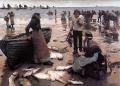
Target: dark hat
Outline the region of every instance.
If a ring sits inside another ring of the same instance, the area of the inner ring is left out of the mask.
[[[76,11],[75,9],[73,14],[78,13],[80,14],[80,12],[77,8]]]

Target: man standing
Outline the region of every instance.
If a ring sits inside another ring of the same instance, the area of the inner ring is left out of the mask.
[[[61,22],[64,29],[65,32],[67,28],[67,23],[66,14],[63,10],[63,13],[61,15]]]
[[[82,33],[84,26],[84,18],[81,14],[80,16],[80,11],[76,9],[76,11],[75,9],[73,15],[74,15],[72,19],[72,23],[73,35],[74,46],[74,50],[73,54],[74,54],[78,53],[78,47],[80,52],[82,51]]]
[[[98,23],[102,23],[101,22],[102,13],[101,10],[99,10],[98,17]]]
[[[9,17],[7,16],[5,16],[4,19],[6,23],[7,29],[9,28]]]
[[[16,29],[14,27],[14,18],[15,14],[11,11],[9,14],[11,26],[12,29]]]

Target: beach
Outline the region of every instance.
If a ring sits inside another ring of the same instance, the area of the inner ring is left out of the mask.
[[[68,52],[67,52],[63,54],[64,56],[63,60],[59,61],[60,60],[53,60],[54,64],[51,68],[47,68],[46,68],[45,72],[48,69],[48,70],[52,70],[57,66],[67,65],[68,62],[73,60],[72,54],[73,50],[74,49],[70,47],[66,41],[65,41],[70,29],[67,26],[67,31],[64,31],[64,29],[61,24],[61,12],[66,10],[67,12],[70,11],[72,16],[72,14],[75,9],[84,10],[94,10],[98,12],[100,10],[98,9],[107,10],[120,10],[120,8],[118,7],[81,7],[69,7],[71,8],[63,7],[59,8],[58,6],[58,8],[42,9],[38,8],[32,9],[31,8],[25,9],[18,9],[20,10],[13,9],[7,10],[9,9],[0,9],[0,37],[1,39],[5,36],[6,32],[6,27],[4,19],[3,19],[5,15],[7,15],[8,12],[13,11],[15,14],[15,34],[19,34],[25,32],[25,29],[30,20],[31,17],[33,13],[40,13],[41,17],[41,26],[44,27],[51,27],[52,29],[52,34],[50,42],[49,41],[48,46],[52,46],[56,47],[60,49],[67,47]],[[120,51],[119,51],[116,53],[109,52],[116,49],[120,50],[120,37],[118,42],[110,43],[112,44],[105,43],[103,37],[99,34],[98,30],[92,32],[94,36],[94,41],[95,39],[100,46],[104,54],[108,54],[110,55],[109,59],[111,63],[111,64],[118,63],[114,65],[112,69],[113,70],[111,74],[103,75],[102,74],[102,79],[98,81],[95,80],[90,78],[84,79],[81,77],[77,75],[74,75],[66,74],[66,77],[63,78],[64,81],[66,81],[70,79],[77,80],[84,82],[84,85],[69,85],[72,86],[120,86],[120,68],[117,66],[120,66]],[[14,71],[10,71],[11,70],[4,69],[5,61],[6,60],[5,56],[0,56],[0,75],[2,76],[0,82],[1,80],[1,84],[0,86],[9,86],[8,83],[8,79],[10,76]],[[57,22],[55,22],[55,16],[49,16],[47,15],[48,11],[50,11],[55,12],[53,11],[57,10]],[[51,82],[51,83],[49,86],[64,86],[64,84],[56,81],[55,82]],[[16,70],[15,71],[18,71],[25,67],[24,66],[23,64],[23,66],[19,68]],[[120,31],[117,32],[119,32],[119,36],[120,35]],[[41,67],[40,65],[39,67]],[[47,86],[49,85],[45,85]]]

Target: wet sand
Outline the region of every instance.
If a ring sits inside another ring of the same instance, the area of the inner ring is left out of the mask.
[[[120,67],[119,69],[120,63],[120,52],[114,53],[110,53],[108,49],[109,49],[109,45],[112,51],[113,48],[119,48],[120,50],[120,45],[119,47],[120,42],[116,42],[115,44],[110,44],[110,45],[104,42],[103,43],[103,38],[99,35],[98,31],[94,31],[96,32],[93,32],[94,36],[94,40],[96,40],[99,44],[101,47],[103,51],[103,53],[108,54],[108,52],[111,57],[109,57],[110,61],[111,61],[112,69],[113,70],[111,74],[103,75],[102,76],[101,80],[98,81],[91,78],[83,78],[77,75],[72,75],[66,74],[66,75],[63,80],[66,81],[69,79],[79,80],[84,82],[84,85],[77,85],[80,86],[120,86]],[[53,20],[49,20],[48,22],[50,21],[53,23],[51,24],[45,24],[44,22],[43,26],[50,26],[52,29],[52,37],[50,43],[49,42],[48,46],[54,46],[61,49],[62,48],[67,47],[68,52],[64,53],[64,59],[60,61],[58,60],[52,60],[54,61],[54,65],[51,67],[45,67],[44,70],[44,71],[48,70],[52,70],[53,69],[57,66],[66,65],[69,61],[73,59],[72,56],[72,48],[70,47],[69,46],[67,42],[64,42],[69,31],[69,28],[68,31],[63,31],[64,29],[61,24],[60,21],[60,19],[58,19],[58,23],[56,25],[54,22],[54,18]],[[14,71],[11,71],[7,69],[5,69],[5,58],[2,56],[0,56],[0,75],[2,75],[1,80],[0,79],[1,83],[1,85],[0,86],[9,86],[8,83],[8,79],[9,77]],[[22,28],[26,26],[25,25],[21,25],[21,27],[16,27],[16,33],[19,33],[24,32],[24,28]],[[48,86],[63,86],[65,85],[59,82],[55,81],[56,82],[51,82],[51,85]],[[0,28],[0,36],[4,36],[5,34],[5,28]],[[29,63],[28,65],[24,65],[18,69],[16,70],[15,71],[19,71],[23,68],[30,66],[31,66]],[[44,66],[38,65],[38,67],[44,67]],[[72,86],[78,86],[76,85],[69,85]],[[56,42],[52,40],[57,40]],[[44,82],[47,83],[47,82],[48,81]],[[40,86],[39,84],[38,86]]]

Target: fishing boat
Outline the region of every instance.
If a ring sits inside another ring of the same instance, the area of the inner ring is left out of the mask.
[[[22,62],[22,63],[27,61],[28,62],[33,62],[33,58],[32,60],[33,54],[33,48],[32,41],[27,39],[27,37],[25,33],[21,33],[21,34],[8,38],[4,37],[1,41],[0,39],[0,47],[2,51],[7,58],[7,63],[8,67],[12,69],[16,68],[16,66]],[[42,28],[42,31],[44,35],[46,42],[47,43],[50,41],[51,37],[52,29],[48,27],[44,28]]]

